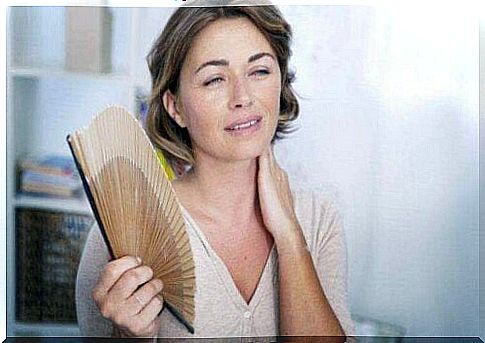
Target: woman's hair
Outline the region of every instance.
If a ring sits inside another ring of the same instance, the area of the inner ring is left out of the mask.
[[[277,128],[272,141],[282,138],[286,134],[294,130],[290,123],[298,117],[299,105],[291,85],[294,80],[294,73],[288,70],[288,61],[291,54],[290,44],[292,36],[292,31],[290,26],[285,20],[279,10],[274,5],[252,6],[222,6],[219,0],[218,7],[179,7],[172,15],[147,56],[147,61],[151,75],[152,85],[146,127],[148,135],[155,147],[161,149],[171,164],[182,164],[194,166],[195,162],[193,154],[191,141],[187,129],[181,127],[170,117],[163,104],[163,95],[168,89],[177,99],[182,66],[196,35],[211,23],[219,19],[230,18],[247,18],[256,26],[265,37],[276,54],[281,73],[280,113]],[[227,4],[229,1],[221,1]]]

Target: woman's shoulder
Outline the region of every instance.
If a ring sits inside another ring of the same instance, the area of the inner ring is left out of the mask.
[[[103,236],[98,224],[96,220],[94,220],[93,224],[87,236],[83,250],[82,259],[89,259],[91,262],[95,260],[101,263],[105,263],[110,260],[109,251]]]
[[[307,183],[298,182],[294,182],[290,184],[293,197],[295,211],[308,245],[313,251],[329,239],[328,238],[342,231],[342,219],[340,213],[336,192],[335,190],[328,186],[322,185],[315,186]]]
[[[336,189],[326,185],[314,185],[304,182],[292,181],[290,184],[290,188],[292,193],[295,207],[295,210],[306,216],[311,215],[315,216],[328,215],[337,215],[339,204],[338,198]]]

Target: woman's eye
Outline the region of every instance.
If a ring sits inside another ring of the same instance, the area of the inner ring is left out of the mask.
[[[261,69],[254,71],[252,74],[252,75],[261,76],[267,75],[271,73],[267,70],[265,69]]]
[[[209,80],[205,82],[204,81],[204,86],[208,86],[210,85],[219,83],[223,81],[223,78],[221,77],[216,77],[214,78]]]

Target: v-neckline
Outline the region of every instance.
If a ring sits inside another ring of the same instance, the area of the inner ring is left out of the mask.
[[[192,225],[191,225],[205,247],[207,252],[213,256],[212,262],[220,278],[224,280],[229,280],[230,286],[229,288],[225,281],[226,290],[231,294],[229,294],[233,299],[237,297],[237,304],[245,310],[251,310],[258,304],[260,297],[262,285],[272,261],[275,250],[275,245],[274,240],[264,266],[252,295],[248,304],[237,287],[231,273],[230,273],[229,269],[222,259],[210,244],[208,239],[195,220],[184,206],[180,205],[181,209],[185,216]]]

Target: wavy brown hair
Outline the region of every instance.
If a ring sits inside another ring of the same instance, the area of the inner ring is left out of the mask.
[[[170,117],[163,104],[163,94],[169,89],[177,98],[182,66],[196,35],[211,23],[219,19],[246,17],[256,26],[265,37],[276,54],[281,73],[280,113],[277,127],[272,142],[295,130],[290,123],[297,118],[299,113],[299,105],[291,85],[294,80],[294,73],[288,70],[288,62],[291,55],[290,45],[292,36],[292,31],[290,26],[285,20],[279,10],[273,5],[261,6],[230,6],[208,7],[179,7],[169,19],[164,29],[153,45],[151,50],[147,56],[147,61],[151,75],[152,85],[146,127],[148,136],[156,147],[162,150],[170,163],[195,165],[190,136],[186,128],[182,128]]]

